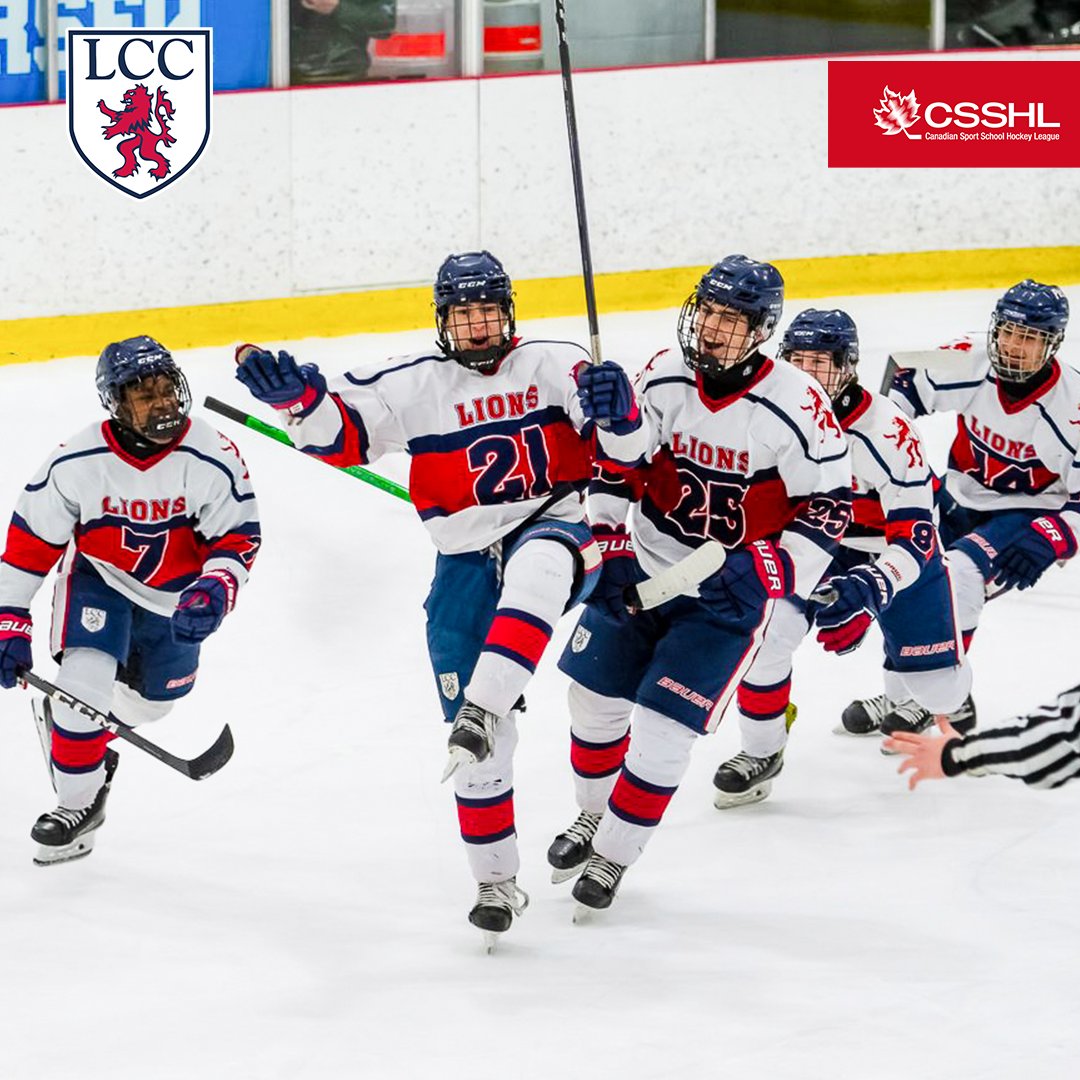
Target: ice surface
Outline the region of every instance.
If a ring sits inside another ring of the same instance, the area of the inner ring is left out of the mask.
[[[6,1080],[164,1078],[694,1078],[739,1075],[763,1080],[1066,1077],[1076,1076],[1080,876],[1080,783],[1049,794],[998,777],[929,784],[910,795],[875,740],[841,739],[830,732],[849,700],[880,691],[877,638],[846,659],[827,656],[811,641],[796,658],[794,697],[800,709],[783,772],[767,802],[720,814],[711,804],[711,772],[738,744],[733,717],[702,744],[661,828],[609,913],[574,927],[568,886],[550,886],[544,853],[551,837],[573,819],[564,680],[549,653],[532,684],[518,753],[517,812],[529,909],[490,958],[464,917],[474,897],[448,787],[439,785],[446,741],[424,647],[422,604],[434,559],[426,534],[407,504],[197,408],[241,446],[258,488],[266,544],[236,611],[206,646],[198,688],[147,735],[182,754],[201,751],[226,720],[238,739],[235,759],[217,776],[197,785],[125,747],[105,826],[89,859],[43,870],[31,865],[30,824],[53,803],[24,691],[0,694],[0,1076]],[[1076,636],[1080,567],[1067,567],[1031,592],[996,601],[986,612],[973,654],[976,697],[984,723],[1004,720],[1080,680]],[[0,369],[1,513],[55,443],[100,415],[89,358]],[[844,305],[861,325],[865,384],[876,388],[888,349],[921,348],[986,325],[994,292],[818,300],[812,306]],[[635,367],[674,338],[675,311],[601,317],[605,353]],[[296,342],[295,355],[328,371],[427,345],[429,333]],[[232,374],[230,349],[182,353],[197,403],[208,393],[257,412]],[[583,320],[527,321],[529,335],[587,337]],[[35,604],[38,665],[46,673],[47,588]],[[936,463],[942,464],[952,418],[927,426]],[[552,654],[573,627],[564,619]]]

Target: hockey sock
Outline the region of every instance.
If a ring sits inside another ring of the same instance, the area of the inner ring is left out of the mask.
[[[106,746],[113,736],[69,707],[55,703],[53,710],[52,758],[59,805],[69,809],[83,809],[91,804],[104,781],[104,757]],[[65,651],[56,681],[62,689],[103,712],[110,711],[116,667],[116,659],[95,649],[77,648]]]
[[[500,717],[506,716],[524,690],[552,636],[553,629],[569,598],[574,576],[574,556],[563,544],[554,541],[539,539],[524,543],[507,562],[498,606],[471,679],[464,691],[467,700]]]
[[[571,720],[571,737],[570,760],[574,778],[576,799],[579,809],[599,814],[604,810],[624,761],[629,743],[629,724],[633,703],[626,699],[605,697],[577,683],[571,683],[568,698]]]
[[[596,853],[622,865],[630,865],[638,858],[660,822],[689,764],[691,750],[697,735],[692,730],[650,709],[637,706],[632,716],[630,744],[623,767],[613,788],[606,813],[593,840],[593,848]]]
[[[781,750],[787,742],[787,729],[786,714],[790,700],[791,682],[790,673],[785,679],[771,686],[753,686],[744,681],[738,686],[737,697],[743,750],[754,757],[767,757]]]
[[[477,882],[497,882],[513,877],[519,868],[513,801],[513,756],[518,738],[515,713],[511,713],[495,726],[493,753],[482,762],[459,768],[453,776],[459,826],[473,876]]]

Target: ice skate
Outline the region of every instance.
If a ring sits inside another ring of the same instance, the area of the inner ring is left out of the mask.
[[[714,804],[719,810],[750,804],[764,800],[771,793],[772,780],[783,768],[783,748],[773,754],[760,757],[741,751],[718,768],[714,777]]]
[[[844,709],[841,718],[841,724],[833,729],[836,734],[863,736],[880,734],[883,718],[897,706],[887,695],[882,694],[871,698],[856,700]]]
[[[90,806],[77,811],[61,807],[41,815],[32,828],[31,837],[40,845],[33,861],[36,865],[45,866],[71,861],[87,856],[93,849],[97,829],[105,822],[105,807],[111,787],[111,781],[118,765],[119,755],[113,749],[107,749],[105,756],[105,781]]]
[[[528,906],[529,896],[516,885],[516,881],[513,877],[503,882],[495,883],[479,883],[476,901],[468,916],[469,922],[483,932],[486,951],[490,954],[494,952],[500,935],[509,929],[515,916],[520,916]]]
[[[449,757],[442,778],[443,783],[460,767],[479,763],[487,759],[493,750],[494,730],[498,718],[493,714],[466,700],[456,715],[448,740]]]
[[[961,707],[948,716],[949,723],[961,735],[967,734],[975,729],[977,720],[976,707],[970,694]]]
[[[911,733],[921,733],[933,724],[933,714],[912,699],[896,704],[882,720],[880,730],[882,735],[888,737],[898,732]],[[894,752],[882,747],[880,751],[888,756]]]
[[[889,736],[897,732],[912,733],[920,733],[930,728],[934,723],[934,714],[910,700],[898,706],[884,718],[881,728],[882,734]],[[976,716],[975,707],[970,694],[960,708],[947,715],[948,722],[962,735],[975,727]],[[896,752],[888,749],[883,746],[880,751],[888,757]]]
[[[573,889],[572,895],[578,903],[573,918],[574,923],[580,923],[593,912],[606,909],[610,907],[626,869],[624,866],[595,853],[591,855]]]
[[[603,814],[581,811],[574,823],[552,841],[547,853],[547,859],[552,869],[551,881],[556,884],[564,882],[577,875],[592,854],[591,842]]]

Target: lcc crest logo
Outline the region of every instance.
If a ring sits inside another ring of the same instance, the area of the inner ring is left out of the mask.
[[[69,132],[78,154],[95,173],[127,194],[141,199],[164,188],[190,169],[208,144],[211,128],[212,78],[212,42],[210,29],[175,29],[69,30],[67,41],[67,56]]]

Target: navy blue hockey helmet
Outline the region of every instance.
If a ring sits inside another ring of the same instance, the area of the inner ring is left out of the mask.
[[[446,355],[472,370],[488,371],[495,367],[511,348],[515,329],[512,281],[499,260],[487,250],[449,255],[439,268],[434,285],[434,298],[439,346]],[[451,335],[448,326],[450,308],[474,303],[497,304],[501,313],[497,323],[493,320],[483,324],[475,323],[470,326],[470,333],[486,330],[487,345],[477,340],[478,347],[468,348],[469,341],[459,341],[460,334]]]
[[[856,368],[859,358],[858,329],[849,314],[840,309],[820,310],[811,308],[797,314],[784,333],[779,351],[779,358],[790,361],[792,354],[804,352],[827,353],[831,354],[832,366],[828,372],[811,372],[821,383],[833,399],[856,378]]]
[[[773,332],[782,312],[784,295],[784,283],[781,273],[771,264],[757,261],[739,253],[726,257],[709,269],[701,278],[694,292],[683,304],[678,323],[678,336],[685,360],[691,368],[713,374],[739,363],[751,350],[766,340]],[[724,351],[730,355],[722,357],[702,344],[702,331],[711,329],[708,316],[725,310],[745,315],[749,322],[749,333],[742,342],[734,342]]]
[[[173,438],[182,427],[191,407],[191,395],[185,376],[168,350],[154,339],[147,336],[138,336],[109,344],[100,355],[96,371],[96,387],[102,404],[116,422],[155,442],[165,442]],[[133,412],[128,391],[148,377],[164,374],[170,377],[173,385],[173,401],[160,401],[148,409],[143,417],[137,419]]]
[[[989,357],[997,374],[1007,381],[1024,381],[1050,362],[1062,342],[1069,317],[1069,302],[1060,288],[1026,279],[1007,290],[997,303],[991,318],[987,344]]]

